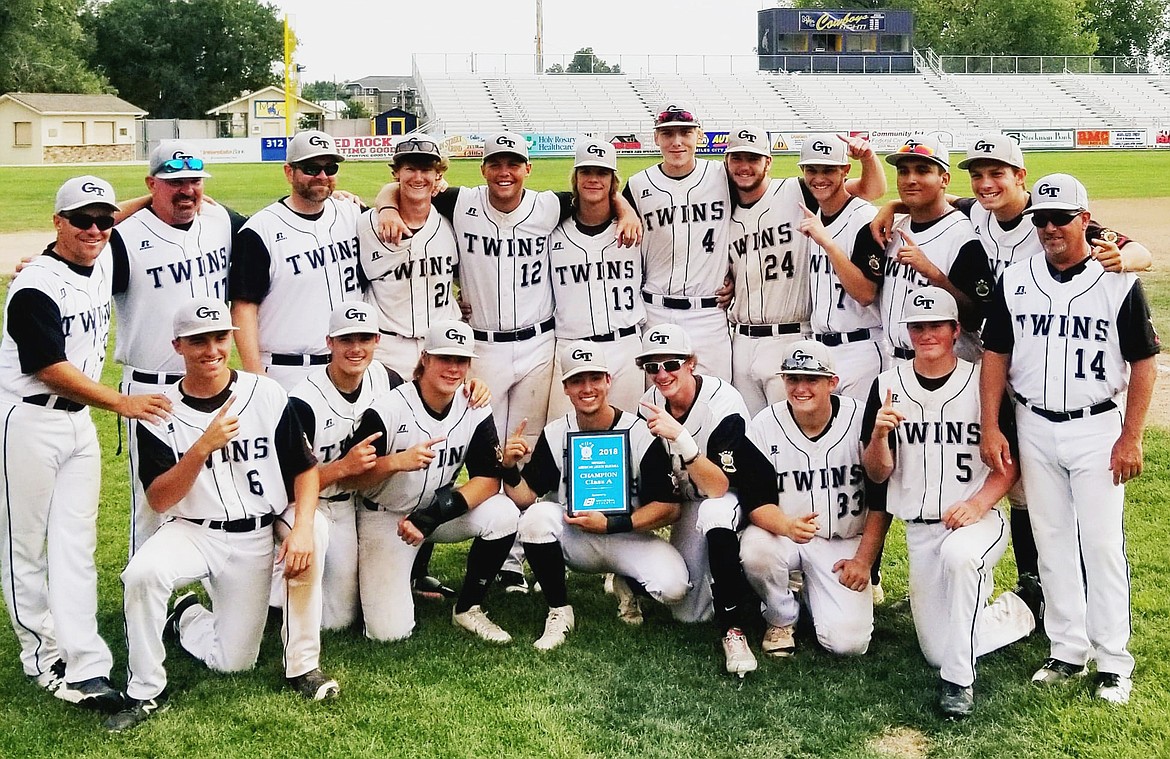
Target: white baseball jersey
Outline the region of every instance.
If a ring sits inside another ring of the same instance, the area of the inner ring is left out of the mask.
[[[728,270],[728,254],[732,205],[728,177],[722,162],[697,158],[695,169],[683,178],[669,178],[658,165],[639,172],[629,179],[625,193],[643,221],[642,251],[646,280],[642,288],[648,293],[692,297],[713,296],[722,285]]]
[[[810,238],[808,253],[810,270],[811,326],[813,333],[846,333],[861,329],[881,328],[882,322],[878,302],[863,306],[847,295],[827,254],[821,246]],[[860,198],[850,196],[844,208],[824,226],[837,245],[852,260],[858,233],[866,229],[878,210],[873,205]],[[853,261],[865,271],[869,270],[869,260],[863,262]]]
[[[1009,229],[1005,229],[992,212],[985,209],[977,202],[973,202],[967,212],[976,235],[988,256],[989,263],[997,281],[1001,278],[1006,268],[1012,264],[1026,259],[1043,252],[1036,229],[1027,217],[1016,219],[1017,223]]]
[[[772,179],[761,200],[748,207],[736,205],[731,215],[730,258],[735,285],[735,297],[729,312],[730,320],[740,324],[782,324],[808,321],[810,310],[809,283],[809,239],[798,230],[803,214],[800,205],[804,200],[800,178],[791,177],[781,180]]]
[[[116,282],[114,299],[117,313],[115,357],[119,362],[145,371],[183,373],[183,359],[172,349],[170,325],[175,308],[181,303],[196,297],[227,298],[226,278],[233,233],[228,213],[222,206],[204,203],[189,228],[184,229],[166,224],[148,208],[141,209],[119,224],[113,233],[112,246],[116,256],[125,256],[127,277],[124,283]]]
[[[519,206],[509,214],[502,213],[490,205],[486,185],[471,188],[459,188],[452,219],[459,251],[460,281],[463,296],[473,307],[469,323],[475,328],[490,331],[511,331],[540,323],[552,317],[553,305],[547,245],[548,236],[560,221],[561,202],[555,193],[526,190]]]
[[[566,219],[553,230],[548,244],[556,322],[555,336],[562,339],[580,339],[607,334],[641,323],[645,318],[645,310],[640,291],[643,275],[641,255],[639,249],[619,246],[616,239],[616,220],[594,234],[582,232],[574,218]]]
[[[823,538],[851,538],[862,534],[866,519],[865,478],[860,456],[860,436],[864,408],[852,397],[833,396],[834,412],[827,428],[814,441],[808,438],[794,419],[787,402],[773,404],[755,417],[748,428],[748,437],[770,462],[776,474],[779,506],[789,517],[801,517],[811,513],[819,514],[818,535]]]
[[[358,257],[361,269],[368,284],[363,298],[379,312],[379,329],[385,333],[412,338],[424,337],[432,321],[462,319],[452,291],[456,267],[460,263],[453,227],[439,212],[431,207],[426,223],[409,237],[404,237],[398,245],[382,242],[377,233],[377,214],[372,208],[360,217],[358,228]]]

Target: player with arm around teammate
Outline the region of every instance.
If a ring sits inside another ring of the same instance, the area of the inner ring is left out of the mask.
[[[767,501],[750,512],[751,523],[741,537],[741,556],[748,581],[764,601],[767,626],[761,649],[770,656],[791,656],[795,649],[794,629],[801,607],[789,585],[790,570],[803,571],[803,595],[821,645],[833,654],[860,655],[867,651],[873,629],[873,600],[864,575],[860,582],[841,573],[846,560],[857,554],[866,517],[866,480],[860,458],[860,435],[863,407],[856,399],[835,393],[838,383],[830,350],[819,342],[807,340],[792,344],[780,367],[789,400],[771,405],[755,417],[747,429],[749,438],[772,465],[776,476]]]
[[[523,510],[517,534],[549,608],[543,633],[534,646],[547,651],[560,645],[576,623],[565,584],[565,566],[579,572],[614,573],[667,606],[682,600],[690,588],[686,563],[675,548],[652,532],[675,522],[680,512],[663,441],[650,433],[643,419],[609,404],[609,392],[612,382],[604,347],[589,341],[568,342],[561,350],[562,385],[573,410],[551,421],[542,432],[529,463],[520,470],[517,463],[530,452],[522,435],[512,435],[504,447],[502,462],[505,491]],[[567,515],[566,473],[562,471],[568,450],[568,433],[585,431],[621,431],[628,433],[632,511],[628,514],[605,516],[594,511],[574,516]],[[549,501],[537,499],[551,494]]]
[[[997,505],[1019,474],[1012,462],[991,470],[980,460],[981,397],[977,366],[956,357],[954,348],[959,336],[959,310],[952,295],[940,288],[924,287],[913,293],[902,316],[915,352],[914,360],[878,375],[867,402],[861,434],[863,466],[873,482],[887,484],[885,512],[871,510],[858,554],[842,566],[842,581],[859,583],[868,577],[876,549],[882,544],[892,516],[905,521],[911,608],[919,645],[928,663],[939,670],[941,681],[939,708],[948,717],[961,718],[974,712],[975,659],[1030,634],[1037,624],[1033,613],[1021,598],[1009,590],[988,605],[993,585],[993,571],[1008,543],[1008,525]]]

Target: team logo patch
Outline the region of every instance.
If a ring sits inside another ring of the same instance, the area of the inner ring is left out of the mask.
[[[601,157],[605,155],[606,151],[601,145],[597,144],[590,144],[585,151],[589,154],[594,155]]]
[[[1018,296],[1026,294],[1026,290],[1024,285],[1018,285],[1016,289],[1014,294]]]
[[[588,442],[582,442],[579,448],[579,453],[582,460],[591,460],[593,455],[593,444]]]
[[[313,135],[309,137],[308,142],[311,146],[331,148],[331,143],[328,138],[317,135]]]
[[[870,256],[868,260],[868,265],[871,270],[876,273],[881,271],[881,261],[879,257],[875,254]]]
[[[912,303],[914,306],[926,309],[932,309],[935,302],[934,299],[924,295],[919,294],[913,298]]]
[[[985,298],[990,294],[991,290],[990,283],[986,280],[980,279],[976,285],[975,291],[977,296],[981,298]]]
[[[104,189],[94,183],[86,182],[80,188],[81,191],[88,194],[94,194],[100,197],[104,195]]]
[[[831,154],[831,147],[820,140],[816,140],[811,147],[812,150],[826,156]]]
[[[756,141],[756,136],[749,131],[745,129],[739,132],[737,136],[740,139],[746,140],[753,143]]]
[[[1110,229],[1102,229],[1099,235],[1097,235],[1098,239],[1108,243],[1116,243],[1119,239],[1118,233]]]
[[[571,357],[573,360],[592,361],[593,359],[593,353],[579,349],[572,351]]]
[[[1036,189],[1037,194],[1043,197],[1050,197],[1054,198],[1059,194],[1060,190],[1058,186],[1047,183],[1043,183],[1038,187]]]
[[[732,451],[723,451],[719,453],[720,465],[724,472],[729,473],[733,473],[737,472]]]
[[[986,153],[990,153],[994,149],[994,145],[992,143],[980,140],[973,146],[973,150]]]

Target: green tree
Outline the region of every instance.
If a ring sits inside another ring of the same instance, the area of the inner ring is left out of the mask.
[[[347,101],[345,107],[341,113],[341,117],[345,119],[362,119],[369,118],[371,115],[363,102],[351,99]]]
[[[1107,56],[1138,56],[1153,55],[1165,59],[1170,57],[1170,39],[1167,35],[1166,23],[1170,21],[1170,2],[1166,0],[1088,0],[1086,11],[1091,18],[1091,28],[1097,33],[1099,44],[1096,54]]]
[[[272,64],[283,59],[283,26],[274,7],[254,0],[115,0],[94,7],[90,21],[96,42],[92,60],[124,98],[149,111],[155,118],[202,118],[209,109],[238,97],[243,92],[257,89],[276,82]]]
[[[348,100],[350,95],[339,83],[332,81],[318,80],[303,86],[301,92],[301,97],[317,103],[334,100]]]
[[[83,0],[5,0],[0,5],[0,59],[0,93],[14,91],[37,92],[99,93],[109,91],[109,82],[90,68],[84,53],[90,43],[79,19]]]
[[[610,65],[595,55],[592,47],[586,47],[578,50],[574,55],[570,63],[566,67],[556,63],[546,69],[546,73],[554,74],[565,73],[621,73],[620,65]]]

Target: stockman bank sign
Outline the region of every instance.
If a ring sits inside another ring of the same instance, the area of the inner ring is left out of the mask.
[[[1006,129],[1002,133],[1014,139],[1021,149],[1052,148],[1073,148],[1076,144],[1076,135],[1073,129],[1022,129],[1018,130]]]

